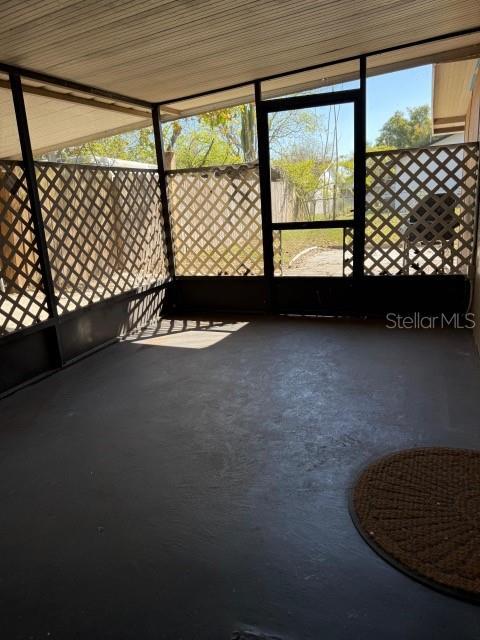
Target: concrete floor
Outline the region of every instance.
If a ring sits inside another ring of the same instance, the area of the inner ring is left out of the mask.
[[[374,554],[355,531],[347,512],[347,491],[357,470],[369,459],[398,448],[425,445],[480,447],[480,367],[470,333],[460,330],[389,330],[375,323],[279,318],[237,323],[170,323],[112,347],[0,402],[0,623],[2,639],[156,640],[161,639],[229,640],[235,630],[249,629],[287,640],[374,640],[479,639],[480,608],[439,594],[401,574]]]

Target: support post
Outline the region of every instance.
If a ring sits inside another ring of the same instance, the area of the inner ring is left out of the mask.
[[[255,81],[255,101],[257,128],[258,158],[259,166],[260,195],[261,207],[263,253],[265,289],[265,297],[266,307],[268,311],[273,311],[274,303],[274,293],[273,286],[274,270],[273,239],[271,205],[270,164],[268,122],[268,114],[266,110],[262,105],[261,92],[261,82]]]
[[[155,105],[152,109],[152,119],[158,171],[158,178],[160,194],[162,215],[165,237],[169,275],[171,279],[175,279],[175,269],[173,245],[170,217],[168,194],[166,180],[166,174],[164,162],[163,147],[160,123],[160,117],[159,106]]]
[[[35,168],[22,86],[21,78],[17,73],[11,72],[9,77],[23,162],[31,215],[37,246],[41,274],[49,315],[54,321],[56,340],[56,361],[60,367],[64,364],[59,330],[58,315],[53,280],[50,265],[40,202],[38,192]]]
[[[358,278],[362,278],[364,273],[365,231],[366,183],[366,55],[359,58],[360,70],[360,87],[359,96],[355,103],[355,149],[354,156],[355,160],[354,173],[354,227],[353,250],[353,277]]]

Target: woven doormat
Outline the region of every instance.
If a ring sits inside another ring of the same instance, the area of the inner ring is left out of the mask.
[[[392,454],[373,463],[362,472],[352,491],[350,509],[353,521],[364,538],[380,555],[399,569],[430,586],[460,597],[480,602],[480,452],[468,450],[443,448],[425,448],[408,450]]]

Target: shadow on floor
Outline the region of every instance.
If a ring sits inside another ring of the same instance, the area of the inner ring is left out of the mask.
[[[267,636],[296,640],[371,640],[478,639],[480,632],[480,609],[420,586],[379,559],[360,538],[349,519],[346,496],[353,477],[365,462],[388,451],[422,444],[480,448],[479,364],[470,332],[459,330],[415,331],[389,330],[379,324],[315,319],[254,317],[244,320],[168,320],[103,351],[1,402],[0,516],[2,629],[5,638],[171,639],[222,640],[240,629],[260,629]],[[203,334],[223,337],[202,348],[149,342],[182,335],[187,342]]]

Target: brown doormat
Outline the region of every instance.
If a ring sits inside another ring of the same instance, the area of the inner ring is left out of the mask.
[[[393,453],[373,463],[362,472],[352,491],[350,507],[351,516],[358,530],[375,551],[399,569],[430,586],[456,596],[480,602],[480,452],[470,450],[441,448],[420,448]]]

